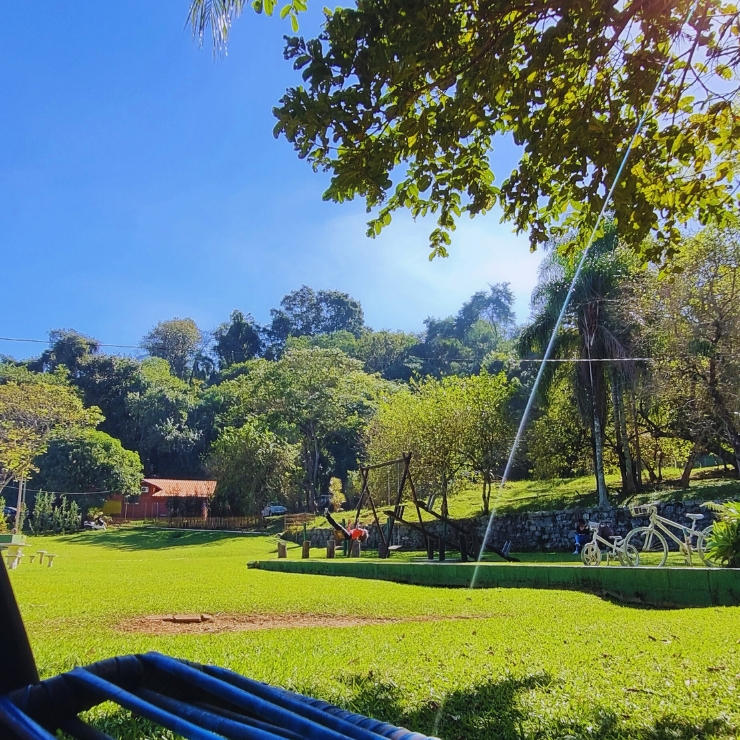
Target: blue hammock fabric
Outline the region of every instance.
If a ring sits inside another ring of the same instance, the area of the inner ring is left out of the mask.
[[[79,740],[114,740],[110,736],[81,721],[76,715],[106,701],[111,701],[139,716],[190,740],[346,740],[437,740],[427,736],[344,710],[331,704],[253,680],[222,668],[183,661],[154,652],[109,659],[18,689],[0,697],[0,737],[22,740],[53,740],[58,729]]]

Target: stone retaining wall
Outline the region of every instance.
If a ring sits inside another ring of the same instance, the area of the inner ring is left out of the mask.
[[[588,520],[608,523],[616,534],[624,535],[633,528],[648,523],[646,518],[632,518],[628,509],[624,507],[615,507],[604,510],[594,509],[577,509],[560,511],[494,515],[488,544],[501,547],[506,541],[511,541],[513,552],[563,552],[572,551],[574,544],[574,522],[581,517]],[[660,515],[681,523],[687,523],[686,513],[701,513],[705,518],[697,523],[700,529],[710,525],[715,517],[714,513],[702,507],[700,501],[658,503],[658,511]],[[424,550],[426,545],[420,532],[398,524],[394,527],[393,544],[399,544],[406,550]],[[333,534],[332,528],[315,528],[308,532],[313,547],[325,547],[327,541]],[[480,537],[484,535],[488,521],[487,517],[478,517],[474,519],[460,521],[467,529],[474,528]],[[369,548],[377,548],[379,537],[375,525],[370,527]],[[442,523],[434,522],[425,525],[429,531],[439,535],[442,528]],[[301,532],[290,538],[298,542],[304,538]]]

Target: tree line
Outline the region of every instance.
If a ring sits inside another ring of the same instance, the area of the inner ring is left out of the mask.
[[[516,327],[508,284],[493,285],[473,295],[453,317],[427,319],[420,333],[375,331],[365,326],[361,304],[344,293],[301,288],[285,296],[265,327],[240,310],[209,334],[188,318],[158,323],[142,340],[148,356],[140,359],[102,353],[100,343],[74,330],[52,330],[49,348],[37,358],[21,362],[5,358],[0,367],[0,487],[23,476],[37,489],[60,491],[118,491],[136,495],[142,474],[184,478],[214,476],[219,482],[214,506],[219,513],[252,514],[273,498],[308,509],[330,489],[332,477],[339,480],[346,495],[356,494],[357,466],[413,452],[415,477],[422,494],[439,493],[444,501],[462,485],[481,485],[483,511],[489,508],[492,488],[501,475],[539,363],[575,272],[579,239],[575,234],[551,246],[542,264],[528,323]],[[594,246],[579,277],[543,379],[513,472],[514,477],[556,478],[591,473],[602,504],[660,482],[667,462],[682,465],[684,486],[699,456],[711,453],[737,475],[740,461],[740,272],[740,230],[709,228],[685,239],[669,270],[645,264],[619,239],[613,224]],[[604,476],[613,470],[621,474],[621,491],[608,493]]]

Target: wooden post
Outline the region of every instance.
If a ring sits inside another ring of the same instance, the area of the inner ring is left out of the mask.
[[[335,559],[335,548],[336,546],[334,538],[330,537],[327,541],[326,550],[326,555],[327,559]]]
[[[304,559],[308,559],[309,557],[310,548],[311,544],[309,540],[305,540],[302,545],[302,558]]]
[[[433,540],[431,536],[427,536],[426,541],[427,539],[427,560],[434,560],[434,544]]]
[[[439,561],[441,562],[445,561],[446,555],[446,543],[444,537],[441,537],[439,543]]]
[[[278,542],[277,549],[278,554],[278,558],[287,558],[287,548],[285,543],[283,542]]]
[[[354,557],[357,558],[361,557],[361,544],[359,540],[360,539],[356,539],[351,541],[350,557]]]
[[[18,489],[15,518],[13,532],[17,534],[21,534],[22,516],[23,493],[25,481],[23,475],[21,475],[18,481]]]
[[[467,541],[465,536],[461,531],[458,536],[459,538],[460,555],[460,559],[462,563],[468,562],[468,554]]]

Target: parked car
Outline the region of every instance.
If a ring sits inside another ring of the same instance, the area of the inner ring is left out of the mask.
[[[286,507],[277,503],[269,503],[262,511],[262,516],[265,517],[282,515],[287,513],[288,511]]]
[[[327,509],[332,513],[334,513],[334,509],[333,500],[331,495],[321,495],[317,501],[318,511],[323,512]]]
[[[9,506],[5,506],[3,510],[3,516],[6,521],[14,523],[16,515],[17,509],[14,507]]]

